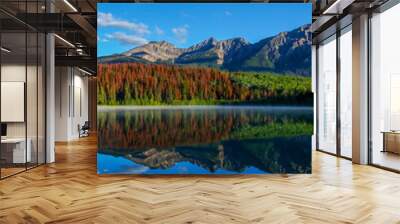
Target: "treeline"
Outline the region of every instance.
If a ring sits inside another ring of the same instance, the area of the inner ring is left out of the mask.
[[[304,77],[270,74],[272,73],[230,73],[211,68],[199,67],[187,67],[172,65],[149,64],[135,63],[123,63],[119,64],[99,64],[98,69],[98,104],[103,105],[149,105],[172,104],[219,104],[252,103],[280,103],[284,104],[289,103],[312,104],[311,79]]]

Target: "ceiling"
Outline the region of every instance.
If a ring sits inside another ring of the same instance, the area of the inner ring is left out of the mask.
[[[181,2],[178,0],[128,0],[123,1],[119,0],[15,0],[0,0],[0,25],[3,32],[15,33],[28,31],[51,32],[55,32],[58,36],[55,41],[56,47],[56,65],[72,65],[84,67],[92,71],[96,71],[97,47],[97,41],[96,26],[97,28],[96,7],[96,3],[119,2]],[[382,4],[385,0],[251,0],[250,2],[291,3],[309,2],[313,4],[313,20],[314,36],[316,36],[335,23],[346,13],[364,10],[372,4]],[[325,12],[328,8],[341,10],[341,13],[333,15]],[[193,0],[193,2],[225,2],[222,0]],[[249,2],[245,0],[232,0],[229,2]],[[339,9],[341,5],[346,7],[342,9]]]
[[[313,7],[313,23],[311,27],[313,34],[313,43],[316,44],[330,36],[352,23],[353,18],[358,16],[364,13],[373,12],[378,8],[388,2],[390,0],[319,0]]]
[[[26,54],[22,49],[25,45],[24,41],[25,37],[24,33],[37,33],[49,32],[57,34],[55,42],[56,65],[68,65],[79,66],[95,74],[96,68],[96,60],[97,54],[96,50],[97,40],[96,28],[97,24],[96,11],[97,0],[0,0],[0,23],[3,38],[7,38],[7,46],[14,49],[9,56],[13,54],[16,59],[18,54]],[[28,56],[31,46],[28,46]]]

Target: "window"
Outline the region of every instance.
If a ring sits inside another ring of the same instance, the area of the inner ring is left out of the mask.
[[[397,25],[400,20],[400,4],[399,4],[381,13],[373,15],[371,19],[371,75],[370,120],[371,122],[370,129],[372,145],[371,152],[371,161],[373,164],[397,170],[400,170],[400,105],[399,101],[400,93],[400,65],[398,55],[400,51],[400,43],[398,39],[400,32],[400,27]]]
[[[318,46],[318,78],[318,100],[317,98],[318,106],[318,143],[317,147],[320,150],[332,153],[336,153],[336,138],[336,101],[336,80],[337,74],[336,67],[336,36],[334,35]]]
[[[4,20],[0,25],[0,45],[1,49],[0,66],[0,86],[1,92],[0,103],[2,137],[0,147],[0,178],[4,178],[11,175],[18,173],[45,163],[45,60],[46,56],[45,51],[45,35],[10,16],[8,14],[0,13],[0,17]],[[44,1],[26,2],[21,2],[10,1],[6,2],[0,1],[0,7],[5,6],[14,10],[22,16],[26,13],[38,13],[42,12],[40,6],[44,4]],[[7,23],[3,22],[7,19]]]
[[[340,42],[340,94],[340,154],[345,157],[352,158],[352,34],[351,25],[341,31]]]

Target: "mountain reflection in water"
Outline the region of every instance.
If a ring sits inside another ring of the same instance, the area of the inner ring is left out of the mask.
[[[98,173],[103,174],[122,173],[159,174],[182,173],[180,174],[247,173],[311,173],[311,138],[313,127],[313,111],[309,108],[283,107],[265,107],[227,106],[195,107],[162,107],[158,108],[144,107],[118,108],[98,108]]]

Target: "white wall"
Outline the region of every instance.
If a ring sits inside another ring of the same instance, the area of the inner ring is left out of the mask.
[[[25,68],[26,70],[25,64],[21,65],[17,64],[3,64],[1,67],[2,82],[3,81],[20,81],[25,82],[25,74],[26,76]]]
[[[73,118],[71,121],[72,130],[71,131],[71,135],[75,137],[78,137],[79,133],[78,132],[78,127],[77,129],[78,124],[83,125],[85,121],[88,121],[88,78],[80,75],[83,74],[79,72],[79,75],[76,75],[77,70],[75,70],[74,81],[73,83],[74,87],[74,93],[73,91],[74,96],[72,96],[74,100],[74,108],[72,108],[72,112]]]
[[[3,64],[1,67],[1,81],[4,82],[25,82],[26,69],[25,64]],[[7,124],[8,134],[9,137],[24,137],[25,135],[25,126],[24,122],[13,122]],[[1,108],[1,110],[7,110],[7,108]]]
[[[68,122],[69,112],[69,102],[68,104],[69,99],[68,92],[69,92],[70,78],[68,75],[69,68],[65,67],[56,67],[55,70],[55,141],[68,141],[69,126]]]
[[[25,82],[26,69],[25,64],[3,64],[1,67],[1,81],[7,82],[12,81]],[[10,122],[12,123],[7,123],[7,136],[10,137],[25,137],[25,122]],[[1,110],[7,110],[7,108],[1,108]],[[28,95],[32,95],[30,94],[28,93]],[[29,67],[28,70],[30,69]]]
[[[10,62],[2,64],[1,69],[2,82],[22,82],[26,84],[26,106],[24,101],[22,107],[16,108],[4,106],[2,101],[3,106],[1,109],[2,113],[17,113],[17,111],[11,111],[16,110],[24,116],[25,112],[27,117],[22,119],[20,122],[5,122],[7,125],[7,138],[24,138],[26,135],[29,140],[29,147],[31,150],[32,162],[44,163],[45,144],[44,135],[45,133],[44,128],[45,124],[44,115],[44,87],[42,67],[34,65],[29,65],[25,66],[25,63]],[[24,95],[25,90],[20,88],[19,93]],[[2,89],[2,94],[8,94],[3,92],[6,89]],[[7,95],[2,95],[2,98],[7,97]],[[39,158],[39,162],[35,160]]]
[[[55,141],[68,141],[79,138],[78,125],[83,125],[88,119],[88,78],[83,76],[84,74],[75,68],[69,67],[56,67],[56,76],[55,107]]]

